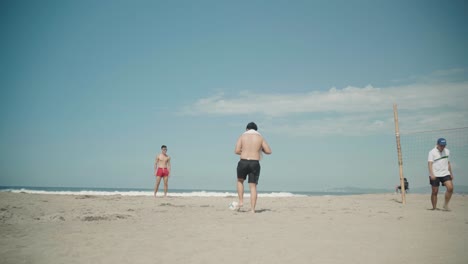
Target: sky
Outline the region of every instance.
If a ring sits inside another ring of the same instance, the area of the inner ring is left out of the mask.
[[[154,160],[162,144],[166,145],[173,164],[168,189],[235,190],[237,157],[234,153],[235,143],[249,121],[254,121],[272,149],[273,154],[262,156],[259,191],[317,191],[351,186],[366,188],[393,188],[399,181],[399,171],[393,105],[397,105],[401,137],[411,132],[468,127],[468,4],[464,1],[382,1],[206,1],[45,0],[41,1],[7,0],[0,3],[0,186],[146,188],[153,188],[155,180],[153,168]],[[402,149],[415,148],[421,157],[404,165],[421,171],[408,176],[411,186],[427,186],[427,154],[439,136],[436,132],[423,146],[404,145]],[[448,137],[448,147],[454,154],[456,185],[468,185],[466,144],[457,144]]]

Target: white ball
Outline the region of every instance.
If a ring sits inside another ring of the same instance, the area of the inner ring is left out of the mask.
[[[234,201],[229,204],[229,209],[232,210],[236,210],[238,206],[238,202]]]

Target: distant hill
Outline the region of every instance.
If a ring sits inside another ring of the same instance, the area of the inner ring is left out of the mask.
[[[365,194],[382,193],[386,193],[394,191],[394,189],[389,189],[369,188],[365,188],[346,186],[348,187],[333,188],[327,189],[326,192],[348,193]]]
[[[346,186],[348,187],[335,188],[327,189],[326,192],[349,193],[363,194],[384,193],[394,192],[396,190],[392,189],[370,188],[364,188],[354,187]],[[411,188],[411,186],[410,185],[409,193],[415,193],[430,194],[431,190],[430,186],[419,187]],[[459,194],[468,194],[468,186],[464,185],[460,185],[460,186],[455,185],[454,192],[454,193]],[[439,192],[443,192],[446,190],[445,189],[442,185],[439,189]]]
[[[420,187],[412,188],[410,189],[410,193],[425,193],[429,194],[431,193],[431,189],[430,186],[425,186],[427,187]],[[454,189],[454,193],[457,194],[468,194],[468,186],[464,185],[461,185],[459,186],[455,184]],[[439,186],[439,193],[441,192],[445,192],[445,187],[441,186],[440,188]]]

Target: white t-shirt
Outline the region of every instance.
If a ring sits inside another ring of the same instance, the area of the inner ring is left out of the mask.
[[[428,162],[433,162],[433,165],[432,165],[434,176],[439,177],[443,177],[449,175],[450,175],[450,173],[448,169],[449,159],[449,155],[450,151],[446,147],[441,153],[435,146],[429,153],[428,158]]]

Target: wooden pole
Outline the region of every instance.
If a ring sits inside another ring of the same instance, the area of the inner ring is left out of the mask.
[[[397,144],[398,157],[399,169],[400,183],[402,199],[402,202],[405,206],[406,202],[406,192],[404,183],[403,168],[402,155],[400,141],[398,118],[397,106],[395,103],[393,106],[394,113],[395,127],[396,142]]]

